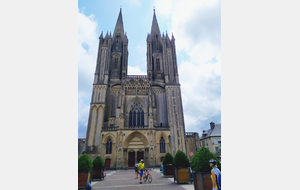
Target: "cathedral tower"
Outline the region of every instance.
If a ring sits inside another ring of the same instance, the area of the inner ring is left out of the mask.
[[[175,45],[175,40],[174,36],[170,39],[167,33],[161,35],[160,31],[156,17],[155,10],[154,11],[151,29],[151,33],[147,37],[147,66],[148,78],[152,81],[152,85],[163,86],[165,90],[167,112],[168,124],[170,127],[172,147],[175,148],[173,153],[180,149],[186,152],[185,133],[185,129],[183,113],[181,93],[179,80],[178,73],[176,56]]]

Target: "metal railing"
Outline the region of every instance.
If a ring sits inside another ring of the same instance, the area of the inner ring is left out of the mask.
[[[154,128],[159,129],[169,129],[171,127],[169,126],[154,126]]]
[[[102,127],[102,130],[115,130],[119,127],[112,126],[110,127]]]
[[[127,75],[127,78],[147,78],[147,75]]]

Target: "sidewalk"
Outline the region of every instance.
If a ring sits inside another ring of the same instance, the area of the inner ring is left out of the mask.
[[[133,169],[130,169],[126,171],[125,170],[111,171],[106,171],[107,176],[105,181],[92,181],[92,190],[96,189],[121,190],[136,190],[143,189],[148,190],[146,189],[157,190],[193,190],[194,188],[193,184],[180,184],[174,183],[174,179],[172,178],[167,178],[163,177],[163,176],[159,169],[151,169],[150,173],[152,176],[152,183],[146,182],[141,183],[143,184],[139,184],[139,178],[135,180],[135,174]]]

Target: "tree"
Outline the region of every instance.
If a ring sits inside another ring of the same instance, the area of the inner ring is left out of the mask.
[[[78,172],[87,172],[93,169],[93,166],[92,161],[89,155],[85,154],[82,154],[78,159]]]
[[[93,161],[93,169],[96,170],[102,170],[100,169],[104,168],[105,163],[103,159],[101,158],[103,157],[97,156]]]
[[[221,171],[221,164],[215,155],[209,151],[210,150],[205,147],[201,147],[195,154],[192,159],[191,168],[193,171],[200,172],[209,172],[211,169],[209,162],[210,159],[215,159],[217,162],[217,166]]]
[[[172,165],[175,167],[188,167],[190,166],[188,157],[186,155],[183,151],[179,150],[178,150],[173,159],[173,161]]]
[[[166,166],[170,164],[172,164],[173,160],[173,156],[168,152],[168,154],[167,152],[163,160],[163,165]]]

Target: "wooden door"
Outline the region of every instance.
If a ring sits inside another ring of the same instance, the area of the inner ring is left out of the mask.
[[[137,152],[137,161],[141,161],[139,160],[143,159],[143,152]],[[144,160],[144,162],[145,162],[145,161]]]
[[[128,159],[128,167],[134,167],[135,163],[135,152],[129,152]]]
[[[112,159],[106,159],[105,162],[105,168],[110,168],[111,160]]]

